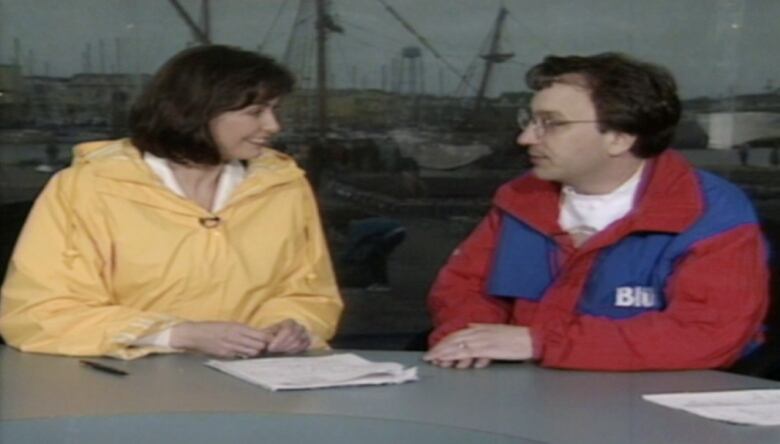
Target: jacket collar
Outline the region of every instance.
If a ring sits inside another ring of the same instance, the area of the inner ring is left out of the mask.
[[[668,150],[649,162],[644,172],[634,207],[628,215],[605,230],[611,232],[614,238],[635,231],[654,231],[678,233],[686,229],[700,216],[704,209],[704,204],[696,172],[682,155],[672,150]],[[539,231],[551,236],[564,234],[557,221],[560,209],[561,184],[537,178],[532,172],[501,186],[493,202],[501,209],[523,221]]]
[[[143,159],[141,154],[127,138],[115,141],[93,142],[76,146],[74,165],[93,164],[95,176],[112,181],[149,189],[163,189],[165,193],[153,193],[165,202],[158,202],[164,206],[174,203],[187,205],[191,202],[182,199],[166,187]],[[240,200],[263,192],[272,187],[294,181],[302,177],[303,172],[290,157],[269,148],[264,154],[248,162],[246,179],[236,187],[233,194],[226,204],[226,207]],[[135,197],[150,205],[156,205],[149,193],[139,194],[122,193],[124,197],[131,199]]]

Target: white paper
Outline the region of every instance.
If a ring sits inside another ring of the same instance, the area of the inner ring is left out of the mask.
[[[703,417],[737,424],[773,426],[780,425],[780,389],[762,389],[758,390],[747,390],[689,393],[642,395],[645,400],[672,408],[686,411]]]
[[[390,362],[375,363],[362,358],[354,354],[338,354],[329,356],[313,357],[262,358],[247,360],[230,361],[212,360],[205,362],[209,366],[246,381],[266,388],[273,391],[282,390],[305,389],[346,386],[394,384],[417,380],[417,367],[405,369],[401,364]]]

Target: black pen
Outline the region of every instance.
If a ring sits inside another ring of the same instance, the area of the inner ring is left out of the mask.
[[[128,372],[96,362],[87,360],[81,360],[78,362],[82,365],[98,371],[118,376],[124,376],[128,375]]]

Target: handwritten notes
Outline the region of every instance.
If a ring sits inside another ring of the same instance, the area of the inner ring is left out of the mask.
[[[354,354],[338,354],[329,356],[307,357],[261,358],[248,360],[232,361],[209,360],[206,365],[238,378],[274,391],[283,390],[309,389],[331,387],[367,385],[398,384],[418,379],[416,367],[404,368],[401,364],[390,362],[375,363],[362,358]]]
[[[748,390],[690,393],[643,395],[645,400],[672,408],[686,411],[703,417],[737,424],[773,426],[780,425],[780,389],[765,389],[761,390]]]

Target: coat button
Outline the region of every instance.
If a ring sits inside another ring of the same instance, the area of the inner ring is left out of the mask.
[[[201,226],[208,229],[215,228],[221,223],[221,219],[216,216],[212,216],[214,217],[205,217],[199,218],[199,222]]]

